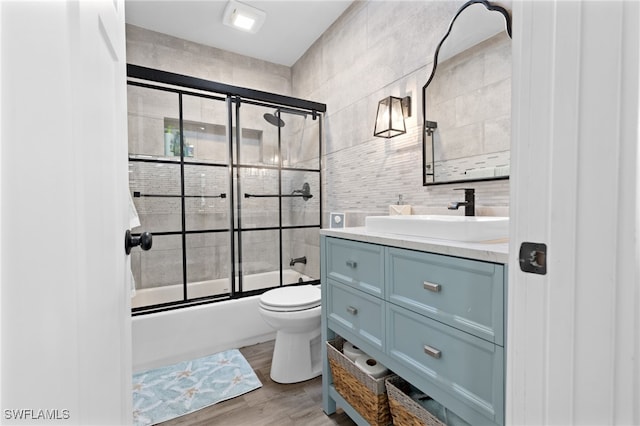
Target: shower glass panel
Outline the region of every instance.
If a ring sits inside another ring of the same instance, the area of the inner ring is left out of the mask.
[[[161,158],[166,157],[171,158],[175,156],[172,149],[177,128],[170,128],[166,120],[177,120],[179,116],[179,95],[176,93],[129,85],[128,90],[128,133],[129,155]]]
[[[227,194],[228,190],[228,170],[224,167],[216,167],[209,165],[201,165],[185,164],[184,169],[185,191],[185,226],[187,231],[228,231],[229,223],[228,213],[229,207]]]
[[[129,162],[129,181],[131,194],[141,223],[139,227],[132,228],[132,232],[148,231],[155,234],[165,232],[180,232],[182,226],[181,211],[181,182],[180,165],[175,163],[155,162],[146,161],[146,156],[141,155],[136,157]]]
[[[235,145],[234,156],[237,230],[236,239],[237,254],[236,259],[236,270],[240,279],[236,280],[235,292],[249,292],[266,288],[277,287],[280,283],[280,240],[279,161],[279,129],[267,120],[274,112],[274,108],[243,103],[236,118],[236,126],[240,127],[240,141]]]
[[[272,230],[246,230],[241,232],[242,245],[237,244],[238,249],[241,249],[241,256],[236,257],[236,259],[241,259],[236,270],[242,276],[242,280],[236,280],[236,292],[248,292],[280,286],[280,261],[279,232],[276,228]]]
[[[128,86],[128,115],[129,177],[130,191],[140,222],[140,226],[131,228],[134,234],[143,230],[153,233],[153,250],[142,255],[140,251],[134,250],[131,254],[131,268],[136,285],[136,293],[132,300],[132,308],[180,301],[183,299],[182,282],[183,259],[180,232],[182,228],[181,195],[181,169],[171,149],[175,141],[175,134],[167,131],[165,119],[179,117],[179,94],[142,87]]]
[[[132,300],[132,309],[173,302],[183,301],[182,252],[182,244],[180,235],[169,235],[153,234],[153,250],[144,253],[138,250],[131,250],[131,269],[136,285],[136,292]]]
[[[291,285],[319,280],[319,233],[321,212],[320,195],[320,145],[309,141],[316,141],[320,133],[320,120],[309,114],[282,108],[280,117],[286,123],[281,132],[281,147],[283,162],[281,174],[282,194],[295,196],[282,198],[281,213],[283,252],[282,269],[290,272],[283,275],[282,285]]]
[[[279,181],[277,169],[271,169],[252,167],[239,167],[236,188],[240,188],[240,194],[237,198],[238,213],[236,217],[242,230],[268,227],[273,228],[278,228],[280,224],[279,219]]]
[[[243,104],[237,120],[241,129],[241,139],[236,148],[235,160],[238,198],[237,204],[238,232],[236,239],[238,248],[236,269],[242,279],[236,281],[236,292],[243,292],[291,284],[296,284],[318,278],[319,274],[312,272],[313,278],[302,277],[300,273],[306,270],[305,262],[299,261],[292,267],[291,262],[293,258],[305,258],[308,251],[311,265],[320,263],[312,259],[319,255],[319,240],[314,247],[302,247],[307,231],[317,234],[320,226],[320,200],[319,143],[314,143],[311,150],[303,146],[306,131],[313,119],[310,112]],[[254,284],[258,279],[259,287]]]
[[[288,109],[280,109],[280,118],[285,124],[281,128],[281,136],[282,166],[286,168],[309,169],[316,170],[320,168],[320,159],[319,144],[317,143],[319,132],[319,119],[313,119],[311,113],[297,112],[293,112]]]
[[[270,288],[319,281],[319,235],[321,208],[320,143],[323,104],[221,84],[129,65],[128,100],[130,190],[141,224],[131,230],[135,237],[145,230],[153,234],[153,248],[145,253],[135,248],[131,254],[132,272],[137,285],[132,305],[137,314],[257,294]]]
[[[265,120],[264,115],[273,113],[274,109],[250,104],[243,103],[240,109],[240,115],[237,121],[240,125],[241,130],[240,135],[240,143],[234,148],[234,164],[242,166],[265,166],[278,167],[279,163],[278,151],[278,128]],[[236,132],[234,127],[234,136],[235,138]]]
[[[229,240],[228,231],[219,233],[205,233],[187,234],[186,239],[187,271],[187,299],[194,299],[212,296],[220,296],[229,295],[231,291],[229,280],[230,271]]]
[[[282,193],[285,195],[304,195],[299,192],[305,190],[302,188],[308,188],[310,197],[300,196],[282,198],[282,226],[310,226],[319,227],[319,221],[320,202],[319,191],[319,173],[311,171],[287,170],[283,170],[281,175],[282,179]]]
[[[140,227],[131,229],[133,233],[142,229],[150,232],[177,231],[181,230],[181,208],[180,197],[181,191],[180,168],[178,164],[164,161],[173,156],[168,147],[172,146],[174,135],[165,132],[165,117],[179,117],[179,99],[177,94],[141,87],[129,86],[128,95],[128,140],[130,157],[129,170],[130,189],[141,223]],[[148,159],[159,159],[161,162],[147,162]]]
[[[141,224],[132,229],[132,233],[147,231],[153,233],[153,249],[143,255],[137,251],[132,252],[132,269],[136,283],[136,293],[132,301],[133,308],[177,302],[229,293],[228,279],[230,267],[229,238],[229,206],[227,200],[229,185],[228,160],[229,156],[226,126],[228,111],[225,99],[185,94],[168,88],[151,88],[130,84],[128,88],[129,162],[130,189]]]
[[[187,149],[185,153],[185,162],[203,162],[217,164],[224,167],[228,164],[228,158],[227,107],[225,102],[218,99],[212,99],[197,96],[183,95],[182,100],[184,137]],[[218,183],[222,185],[223,181]]]
[[[211,296],[230,295],[229,281],[230,265],[229,238],[229,204],[227,194],[229,190],[228,160],[229,156],[227,124],[228,110],[226,103],[219,99],[182,94],[182,117],[181,126],[183,135],[184,179],[184,210],[186,277],[186,292],[185,299],[189,300]]]
[[[292,270],[301,274],[303,282],[318,280],[320,276],[319,263],[319,234],[317,226],[312,228],[292,228],[283,230],[283,270],[287,269]],[[293,274],[288,274],[283,277],[283,285],[296,284],[300,283],[300,277]],[[296,263],[291,267],[291,260],[303,258],[306,263]]]

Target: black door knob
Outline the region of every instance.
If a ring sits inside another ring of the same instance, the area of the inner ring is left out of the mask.
[[[128,256],[131,252],[131,248],[139,245],[143,251],[149,250],[152,246],[152,236],[149,232],[145,232],[141,233],[139,237],[135,237],[131,234],[130,230],[126,230],[125,235],[125,251]]]

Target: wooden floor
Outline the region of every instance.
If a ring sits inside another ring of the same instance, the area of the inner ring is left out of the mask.
[[[305,382],[294,384],[284,385],[273,382],[269,376],[271,360],[274,345],[274,341],[239,349],[255,371],[263,386],[251,392],[160,424],[164,426],[207,426],[223,425],[227,426],[260,425],[277,425],[281,426],[296,425],[312,426],[335,425],[342,425],[351,426],[356,424],[341,410],[331,416],[327,416],[322,409],[322,399],[321,376]]]

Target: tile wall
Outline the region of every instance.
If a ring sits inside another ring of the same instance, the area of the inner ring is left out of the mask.
[[[388,205],[396,202],[400,193],[407,204],[412,204],[414,213],[463,214],[445,209],[448,202],[459,200],[460,194],[452,189],[460,185],[421,186],[422,149],[419,125],[421,117],[421,91],[430,74],[433,55],[452,18],[464,1],[356,1],[315,43],[292,68],[293,96],[308,98],[327,104],[323,164],[324,176],[324,223],[326,227],[329,212],[347,212],[346,224],[360,226],[367,214],[388,214]],[[372,137],[378,100],[390,95],[402,97],[408,95],[412,97],[412,116],[408,119],[408,133],[388,140]],[[479,214],[508,214],[509,180],[474,183]],[[497,3],[510,10],[510,1]]]
[[[127,29],[127,59],[129,63],[284,95],[291,95],[291,68],[238,55],[129,25]],[[241,112],[243,141],[240,152],[242,163],[257,166],[241,170],[242,227],[250,228],[279,226],[277,198],[244,198],[244,194],[276,194],[278,190],[278,171],[261,169],[261,165],[277,165],[277,128],[263,120],[263,114],[274,110],[251,105],[243,105]],[[165,157],[164,134],[167,122],[178,118],[177,95],[129,86],[129,153]],[[184,116],[194,130],[185,132],[186,143],[194,147],[194,160],[226,164],[227,160],[226,109],[224,102],[185,96],[183,100]],[[182,281],[181,236],[156,236],[152,250],[142,253],[136,250],[132,254],[132,268],[138,289],[175,284]],[[229,237],[227,233],[210,234],[195,234],[187,236],[188,282],[195,282],[229,277]],[[320,120],[284,113],[280,116],[287,124],[281,129],[283,164],[288,167],[318,169],[319,165],[318,133]],[[302,171],[282,171],[282,194],[290,193],[308,182],[315,197],[305,201],[301,198],[283,198],[283,219],[284,226],[318,225],[320,203],[318,173]],[[180,194],[180,173],[177,165],[145,163],[130,163],[130,184],[132,191],[156,194]],[[247,274],[276,270],[279,262],[278,231],[243,232],[243,272]],[[319,239],[317,228],[284,230],[282,239],[283,267],[289,268],[289,258],[307,256],[307,265],[298,264],[293,268],[314,278],[319,277]],[[175,231],[181,229],[180,199],[139,197],[133,199],[143,224],[138,230],[159,231]],[[186,199],[186,226],[188,230],[228,228],[228,199]],[[185,170],[185,188],[188,195],[213,195],[228,191],[228,169],[186,165]]]
[[[127,62],[133,64],[144,66],[201,78],[232,85],[287,95],[291,95],[291,68],[276,64],[195,43],[131,25],[126,25],[126,36]]]

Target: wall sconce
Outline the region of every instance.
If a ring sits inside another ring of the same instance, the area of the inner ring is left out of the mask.
[[[374,132],[375,137],[391,138],[406,133],[405,118],[410,117],[411,115],[410,107],[412,99],[408,96],[401,98],[390,96],[380,100],[378,107]]]

